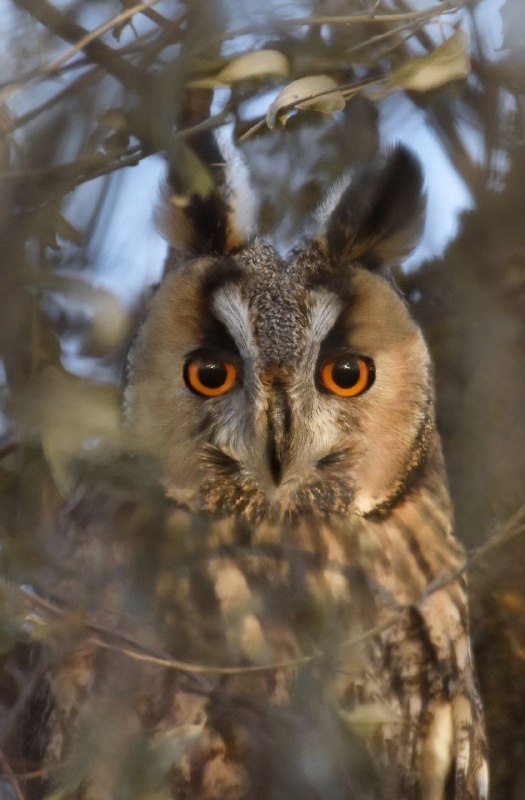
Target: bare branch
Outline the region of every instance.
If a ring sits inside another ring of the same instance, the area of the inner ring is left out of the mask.
[[[387,79],[389,75],[379,76],[379,77],[362,81],[338,85],[336,89],[329,89],[303,96],[296,100],[280,107],[279,112],[279,116],[288,112],[296,109],[306,103],[319,98],[339,93],[343,94],[345,99],[349,99],[365,89],[378,84]],[[258,131],[265,126],[266,120],[266,115],[258,120],[246,131],[240,136],[238,141],[242,142],[250,138]]]
[[[410,20],[423,20],[449,13],[455,13],[473,0],[460,0],[460,2],[440,4],[424,11],[415,11],[384,14],[352,15],[306,17],[287,20],[283,23],[285,27],[306,25],[311,26],[313,25],[318,26],[328,24],[339,24],[343,25],[398,22]]]
[[[18,591],[32,608],[36,608],[56,618],[74,620],[95,636],[89,637],[89,642],[94,646],[123,654],[136,661],[168,669],[187,673],[229,675],[261,672],[294,668],[324,658],[340,650],[354,647],[376,637],[399,622],[401,616],[412,608],[416,607],[426,600],[429,596],[451,584],[489,552],[519,535],[525,533],[525,504],[485,544],[473,551],[461,566],[431,582],[416,600],[410,604],[400,604],[394,607],[391,614],[382,622],[358,635],[337,643],[331,647],[308,655],[281,661],[240,667],[196,664],[175,659],[164,653],[160,653],[128,636],[115,630],[109,630],[95,622],[83,611],[61,607],[43,598],[32,589],[20,586]],[[34,622],[43,623],[42,618],[33,618]]]
[[[0,173],[0,184],[17,184],[17,190],[23,191],[26,186],[31,190],[24,210],[40,207],[52,201],[58,191],[63,195],[68,193],[77,186],[125,167],[135,166],[145,157],[150,154],[139,145],[135,145],[116,154],[97,152],[89,156],[82,156],[74,161],[62,164],[25,170],[11,170]]]
[[[68,61],[105,33],[129,20],[138,13],[148,9],[161,0],[149,0],[137,4],[114,16],[93,30],[84,34],[76,44],[62,55],[50,63],[40,67],[32,74],[16,81],[0,94],[0,100],[25,88],[35,80],[42,80],[57,74]]]
[[[11,767],[4,754],[0,750],[0,767],[4,774],[8,779],[17,800],[26,800],[21,790],[20,786],[16,777]]]
[[[93,41],[108,31],[127,21],[137,14],[149,8],[161,0],[149,0],[149,2],[142,2],[128,9],[113,17],[93,30],[87,33],[67,52],[48,65],[41,68],[40,72],[42,76],[50,75],[58,70],[68,61]]]
[[[395,23],[409,21],[423,21],[447,14],[456,12],[476,1],[474,0],[458,0],[457,2],[443,3],[422,11],[418,11],[384,14],[377,14],[326,16],[320,16],[298,17],[276,21],[271,28],[267,26],[247,26],[229,31],[221,35],[221,40],[232,39],[251,34],[270,32],[275,32],[275,28],[284,29],[303,26],[318,27],[325,25],[341,25],[345,26],[378,23]]]
[[[127,89],[134,93],[138,91],[147,91],[150,81],[149,77],[132,64],[122,60],[118,51],[95,39],[88,41],[80,48],[92,62],[101,66]],[[14,0],[17,6],[26,11],[43,25],[52,33],[71,44],[76,48],[78,43],[90,35],[87,30],[70,19],[47,0]]]
[[[398,610],[381,623],[356,636],[338,643],[331,648],[311,654],[291,659],[263,664],[238,667],[215,666],[191,663],[175,659],[165,654],[157,652],[130,637],[113,630],[109,630],[90,620],[84,613],[58,606],[44,599],[31,589],[20,587],[19,592],[30,605],[50,614],[55,618],[75,620],[88,631],[99,635],[89,638],[89,643],[95,646],[125,655],[134,660],[156,666],[187,673],[231,675],[262,672],[293,668],[326,657],[329,653],[356,646],[380,634],[398,621],[400,611],[406,611],[410,606],[400,606]],[[38,622],[33,616],[32,621]]]

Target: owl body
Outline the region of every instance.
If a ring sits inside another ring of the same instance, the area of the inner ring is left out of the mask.
[[[228,664],[258,666],[307,661],[316,691],[339,725],[359,738],[377,770],[376,796],[433,800],[487,797],[483,726],[470,656],[462,548],[452,534],[452,514],[435,420],[431,359],[421,333],[383,266],[405,252],[421,223],[421,174],[412,157],[400,148],[384,163],[363,171],[338,198],[327,202],[323,232],[283,260],[268,243],[257,240],[240,248],[235,216],[226,219],[220,257],[198,256],[178,265],[159,290],[136,351],[130,402],[136,427],[161,461],[166,493],[180,506],[208,518],[207,547],[232,548],[227,558],[216,558],[205,570],[216,613],[216,629],[228,632],[222,656]],[[195,359],[205,379],[207,364],[233,365],[234,385],[209,397],[187,379]],[[264,681],[266,702],[302,711],[290,665],[271,691]],[[369,796],[350,776],[338,797]],[[343,374],[359,363],[369,369],[364,379]]]
[[[168,530],[151,576],[141,575],[139,591],[150,595],[148,640],[170,657],[163,663],[129,658],[129,645],[105,649],[91,640],[57,662],[47,679],[56,702],[46,748],[56,762],[76,758],[85,720],[126,718],[125,735],[116,750],[100,748],[71,797],[139,797],[155,791],[178,800],[270,800],[287,797],[382,800],[487,800],[487,776],[483,722],[470,653],[463,549],[452,534],[452,513],[435,419],[431,360],[423,336],[385,268],[405,255],[420,228],[423,209],[421,170],[411,155],[401,148],[362,171],[326,203],[317,234],[285,258],[253,235],[251,214],[243,218],[226,171],[226,188],[210,197],[173,198],[169,212],[173,248],[170,268],[152,302],[131,357],[125,410],[135,449],[155,455],[171,507]],[[123,571],[122,551],[107,544],[109,577],[101,597],[114,596],[114,564]],[[134,780],[130,754],[140,738],[147,767]],[[157,778],[146,783],[153,764]]]

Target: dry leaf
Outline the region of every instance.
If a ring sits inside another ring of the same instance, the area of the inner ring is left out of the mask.
[[[244,54],[235,58],[226,65],[217,75],[217,79],[224,83],[230,84],[243,80],[270,75],[285,77],[289,74],[289,66],[286,58],[280,51],[269,49]]]
[[[284,125],[292,109],[310,109],[329,114],[343,109],[346,101],[334,79],[326,75],[316,75],[296,80],[286,86],[269,107],[266,117],[268,128],[273,129],[278,118]]]
[[[470,71],[470,62],[467,37],[462,29],[458,28],[453,35],[431,53],[421,57],[412,59],[394,71],[388,78],[383,89],[375,96],[383,96],[393,90],[400,89],[415,91],[425,91],[439,87],[451,81],[466,78]]]
[[[190,81],[188,85],[192,88],[212,88],[234,84],[246,80],[261,78],[269,76],[285,77],[289,75],[289,65],[285,56],[277,50],[268,49],[255,52],[246,53],[234,58],[214,76],[204,77]]]
[[[171,728],[156,735],[153,740],[151,749],[152,755],[156,760],[158,769],[161,774],[165,774],[175,764],[177,764],[183,754],[203,733],[207,719],[205,712],[201,710],[194,720]]]
[[[372,726],[393,724],[399,722],[399,717],[393,710],[384,703],[378,701],[364,704],[348,712],[341,712],[341,715],[349,726],[353,728],[356,727],[374,725]]]
[[[71,472],[71,463],[81,455],[102,453],[119,446],[120,422],[120,409],[118,391],[115,387],[95,384],[73,376],[56,367],[48,367],[43,372],[34,394],[39,398],[38,409],[34,409],[39,417],[43,450],[58,487],[63,494],[67,495],[73,486],[74,478]]]
[[[53,273],[55,274],[44,274],[36,283],[39,289],[52,292],[61,298],[64,314],[73,321],[77,315],[89,322],[89,332],[83,342],[83,352],[90,355],[101,356],[113,352],[123,345],[129,333],[130,321],[129,316],[121,304],[111,292],[99,286],[95,286],[78,275]]]
[[[182,195],[173,195],[171,201],[177,205],[180,205],[188,202],[188,198],[194,195],[205,198],[212,194],[216,189],[216,185],[210,170],[191,148],[187,146],[182,146],[179,160],[177,164],[177,177],[183,191]]]

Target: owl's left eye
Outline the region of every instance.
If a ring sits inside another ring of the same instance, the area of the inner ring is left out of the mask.
[[[218,359],[207,357],[193,357],[188,360],[184,367],[184,378],[188,387],[197,394],[207,397],[215,397],[223,395],[230,391],[237,382],[237,370],[234,364]]]
[[[343,397],[353,397],[362,393],[372,385],[375,375],[374,365],[371,359],[363,356],[350,355],[345,356],[325,362],[320,371],[320,381],[323,388],[333,394]]]

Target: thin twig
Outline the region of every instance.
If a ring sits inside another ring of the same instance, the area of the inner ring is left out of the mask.
[[[158,653],[150,648],[119,632],[108,630],[86,618],[80,618],[74,611],[62,608],[38,595],[34,590],[19,586],[19,591],[30,604],[61,619],[73,619],[88,631],[98,634],[98,636],[90,637],[88,642],[97,647],[120,653],[140,662],[187,673],[231,675],[288,669],[324,658],[330,653],[343,649],[354,647],[380,634],[396,623],[399,618],[399,612],[407,610],[409,606],[401,606],[384,621],[356,636],[337,643],[333,647],[308,655],[266,664],[231,667],[197,664],[179,660],[162,653]]]
[[[27,772],[21,773],[16,773],[15,776],[18,781],[24,781],[35,780],[47,777],[51,771],[51,767],[42,767],[44,768],[35,769]]]
[[[388,78],[388,74],[377,78],[368,79],[357,83],[352,83],[342,84],[337,87],[303,96],[291,102],[280,107],[278,112],[278,116],[297,109],[300,106],[322,97],[337,94],[342,94],[345,99],[349,99],[356,94],[371,86],[375,85],[382,82]],[[268,115],[264,115],[239,137],[238,141],[242,142],[248,139],[265,125]]]
[[[82,49],[90,61],[104,68],[106,72],[113,76],[127,89],[135,93],[141,91],[148,92],[150,87],[150,78],[146,75],[133,64],[121,58],[119,50],[113,49],[97,39],[87,42]],[[48,0],[14,0],[15,4],[24,10],[46,27],[49,32],[66,41],[75,47],[80,40],[87,36],[89,32],[60,11]]]
[[[120,57],[139,54],[155,46],[155,52],[178,41],[178,39],[173,39],[175,33],[178,37],[183,32],[181,26],[177,23],[166,21],[166,28],[159,31],[150,31],[138,37],[133,41],[114,50],[109,50]],[[0,93],[38,78],[42,69],[38,67],[18,77],[0,81]],[[93,61],[87,57],[76,58],[73,63],[67,63],[53,72],[52,78],[61,77],[71,72],[91,66]]]
[[[27,169],[8,170],[0,173],[0,183],[8,183],[16,181],[31,180],[37,183],[44,183],[49,189],[49,181],[58,182],[71,180],[71,188],[81,183],[125,166],[134,166],[146,155],[140,145],[135,145],[115,155],[97,152],[90,156],[83,156],[73,161],[48,167],[42,167]]]
[[[350,55],[354,54],[394,36],[397,34],[416,27],[414,22],[405,22],[405,23],[394,28],[386,31],[380,34],[377,34],[350,47],[345,50],[346,58]],[[411,35],[415,32],[412,29]]]
[[[448,5],[444,5],[434,6],[424,11],[415,11],[386,14],[356,15],[322,16],[297,18],[283,21],[282,24],[286,26],[314,26],[338,24],[347,25],[355,24],[384,23],[397,22],[430,18],[447,13],[454,13],[467,4],[468,0],[464,2],[459,2]]]
[[[14,82],[0,94],[0,100],[11,97],[19,91],[25,88],[35,80],[42,80],[56,74],[68,61],[109,30],[123,24],[129,19],[156,4],[161,0],[146,0],[114,16],[91,31],[87,32],[65,53],[50,63],[40,67],[32,74]]]
[[[525,504],[523,504],[499,529],[496,533],[491,536],[483,545],[472,551],[469,559],[477,561],[481,560],[485,555],[495,548],[507,543],[521,534],[525,533]]]
[[[319,16],[299,17],[281,20],[275,23],[271,29],[268,25],[256,26],[247,26],[230,31],[221,35],[221,40],[232,39],[251,34],[263,33],[269,30],[275,32],[275,28],[285,28],[305,26],[340,25],[353,25],[377,23],[388,23],[414,20],[419,21],[450,13],[455,13],[475,0],[459,0],[457,2],[435,6],[425,10],[400,13],[328,16]]]
[[[128,649],[109,642],[92,638],[88,640],[99,647],[124,654],[135,660],[178,671],[206,674],[233,675],[265,672],[277,670],[290,669],[325,658],[330,654],[339,650],[354,647],[374,638],[395,624],[399,619],[399,613],[392,615],[381,623],[356,636],[338,643],[330,648],[308,655],[280,661],[256,665],[248,665],[235,667],[215,666],[196,664],[175,660],[168,656],[154,655],[140,653],[135,649]]]
[[[100,73],[99,68],[95,66],[67,86],[62,90],[38,106],[32,108],[24,114],[12,119],[9,130],[6,135],[10,134],[16,130],[32,121],[41,114],[46,112],[66,98],[73,94],[77,94],[79,90],[95,80]]]
[[[502,525],[498,531],[494,534],[482,545],[470,551],[467,558],[463,564],[455,570],[436,579],[429,584],[422,595],[422,599],[439,590],[444,588],[480,562],[488,553],[500,546],[525,533],[525,504],[517,510],[514,515]]]
[[[376,637],[399,622],[400,616],[411,608],[420,605],[431,595],[454,582],[491,550],[506,543],[525,531],[525,504],[483,545],[470,553],[465,562],[456,569],[431,582],[412,604],[399,604],[386,619],[382,622],[358,635],[337,643],[331,647],[311,654],[281,661],[264,664],[232,667],[195,664],[175,659],[163,653],[159,653],[132,638],[117,631],[109,630],[91,620],[83,612],[81,617],[72,610],[63,608],[43,598],[32,589],[19,586],[18,591],[32,606],[61,619],[73,619],[95,636],[90,637],[89,642],[95,646],[125,655],[133,660],[185,673],[231,675],[262,672],[294,668],[326,657],[343,649],[354,647]]]
[[[14,792],[16,800],[26,800],[22,792],[17,779],[10,765],[2,751],[0,751],[0,767],[5,775],[9,781]]]
[[[113,17],[100,25],[92,31],[87,33],[69,50],[64,54],[40,70],[42,76],[48,75],[53,73],[60,69],[63,65],[87,46],[91,42],[97,39],[109,30],[122,24],[137,14],[157,4],[161,0],[147,0],[131,7]]]
[[[214,115],[194,124],[177,131],[177,136],[184,139],[192,137],[196,134],[224,125],[227,121],[229,116],[232,112],[231,106],[226,105],[221,111]]]
[[[252,125],[240,136],[239,136],[237,141],[240,143],[245,141],[253,136],[257,132],[261,129],[265,127],[266,123],[266,115]]]

